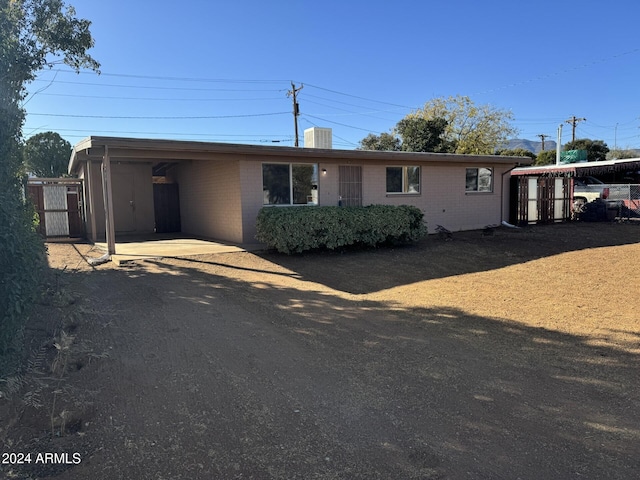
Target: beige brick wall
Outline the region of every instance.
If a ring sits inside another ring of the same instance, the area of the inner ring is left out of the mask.
[[[85,181],[84,188],[84,197],[85,219],[87,238],[91,241],[104,241],[106,230],[102,184],[101,162],[93,162],[89,168],[89,162],[85,162],[81,166],[79,171]],[[95,225],[95,233],[93,230],[93,225]]]
[[[262,164],[275,162],[290,163],[315,163],[311,161],[300,162],[289,157],[281,159],[271,156],[219,155],[209,160],[181,161],[172,172],[179,186],[182,232],[237,243],[255,243],[255,221],[263,202],[262,181]],[[467,166],[477,168],[478,164],[444,163],[421,165],[421,193],[417,195],[400,195],[386,194],[386,167],[400,163],[380,163],[363,165],[363,205],[376,204],[413,205],[423,210],[430,232],[439,224],[453,231],[482,228],[508,218],[508,196],[502,197],[503,188],[508,188],[508,175],[503,183],[502,173],[510,168],[503,165],[484,165],[493,168],[494,191],[490,193],[465,193],[465,174]],[[149,166],[112,166],[118,172],[137,172],[136,201],[141,209],[138,230],[153,228],[153,197]],[[319,159],[319,205],[338,205],[338,165],[358,165],[352,162],[326,161]],[[104,239],[104,216],[100,164],[94,163],[93,178],[89,178],[85,170],[84,175],[94,194],[94,211],[87,205],[87,230],[91,229],[91,217],[95,216],[96,233],[99,239]],[[323,168],[328,172],[322,175]],[[143,205],[138,204],[144,198]]]
[[[262,162],[242,160],[239,165],[240,171],[240,180],[242,196],[241,201],[241,209],[243,233],[242,243],[258,243],[255,239],[256,229],[256,218],[263,202],[263,194],[262,187],[263,183],[262,176]]]
[[[465,188],[467,167],[478,168],[479,165],[467,165],[459,163],[421,165],[421,193],[417,195],[395,195],[386,193],[386,167],[394,164],[388,163],[374,164],[363,165],[363,205],[377,204],[406,205],[416,206],[424,212],[429,231],[433,233],[437,225],[441,225],[453,231],[480,229],[490,224],[498,224],[503,219],[508,219],[508,197],[502,200],[503,185],[502,174],[509,168],[503,165],[482,165],[493,168],[493,193],[466,193]],[[240,162],[240,173],[243,196],[242,203],[243,242],[250,243],[255,241],[255,219],[262,205],[262,162],[271,163],[278,161],[270,157],[271,158],[244,160]],[[348,162],[338,163],[319,162],[319,205],[338,205],[338,166]],[[326,176],[322,174],[322,168],[327,170]]]
[[[493,193],[469,193],[465,191],[466,167],[478,168],[478,165],[448,164],[439,164],[421,165],[421,191],[419,195],[386,194],[386,164],[363,166],[363,205],[375,204],[408,205],[416,206],[424,212],[429,231],[433,232],[437,225],[442,225],[451,231],[478,229],[490,224],[500,223],[501,219],[502,194],[503,188],[501,175],[507,168],[500,165],[485,165],[493,169]]]
[[[261,158],[254,157],[250,160],[240,160],[240,180],[242,188],[242,209],[243,243],[256,243],[255,237],[256,231],[256,218],[263,205],[263,194],[262,163],[315,163],[286,159],[280,159],[266,156]],[[318,163],[319,172],[318,183],[318,205],[338,205],[338,164]],[[275,208],[309,208],[304,206],[294,207],[272,207]],[[327,175],[322,174],[323,167],[327,170]]]
[[[238,156],[228,158],[218,157],[214,160],[206,161],[200,161],[194,160],[181,162],[176,169],[176,177],[179,185],[180,197],[181,223],[183,232],[204,237],[226,241],[239,243],[243,242],[242,212],[241,205],[239,162]]]

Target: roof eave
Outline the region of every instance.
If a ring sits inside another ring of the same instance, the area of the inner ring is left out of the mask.
[[[285,157],[365,160],[393,160],[429,162],[458,163],[482,163],[520,165],[529,165],[534,161],[528,157],[519,157],[492,155],[469,155],[442,153],[378,151],[301,148],[295,147],[252,145],[206,142],[171,140],[92,136],[86,138],[77,144],[73,149],[69,165],[69,172],[77,170],[82,152],[89,154],[90,150],[99,151],[105,147],[115,150],[128,151],[134,158],[137,151],[153,151],[174,152],[177,158],[189,159],[196,156],[201,158],[203,154],[229,154],[275,156]]]

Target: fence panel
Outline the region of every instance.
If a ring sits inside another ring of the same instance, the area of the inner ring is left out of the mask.
[[[606,186],[609,188],[609,194],[608,201],[618,201],[618,217],[627,219],[640,217],[640,184],[610,184]]]

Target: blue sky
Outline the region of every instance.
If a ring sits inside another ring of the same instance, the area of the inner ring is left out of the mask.
[[[325,0],[313,2],[298,0],[186,0],[182,2],[158,0],[68,0],[79,16],[91,20],[96,46],[90,53],[101,63],[102,76],[87,72],[78,75],[61,65],[42,72],[29,88],[25,137],[44,131],[56,131],[73,144],[90,135],[231,142],[238,143],[293,145],[294,129],[291,99],[286,96],[292,81],[299,87],[300,131],[313,126],[332,127],[335,148],[352,149],[369,133],[389,132],[402,117],[436,96],[467,95],[477,104],[489,104],[513,113],[520,138],[535,140],[540,133],[555,141],[558,125],[573,116],[588,119],[578,124],[576,137],[603,140],[612,148],[640,148],[640,36],[638,32],[640,5],[636,0],[586,1],[540,0],[534,2],[458,0],[436,1]],[[571,139],[571,127],[564,122],[563,143]]]

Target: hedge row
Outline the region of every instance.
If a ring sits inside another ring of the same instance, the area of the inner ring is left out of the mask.
[[[38,293],[39,284],[46,266],[46,255],[43,241],[35,230],[36,217],[32,206],[24,203],[6,191],[0,191],[0,365],[4,365],[9,357],[14,357],[20,348],[20,339],[26,317],[26,311]]]
[[[282,253],[290,253],[322,248],[331,249],[352,245],[375,246],[386,243],[400,243],[416,241],[425,236],[427,231],[421,210],[412,206],[371,205],[364,207],[341,207],[327,206],[305,207],[263,207],[259,213],[257,220],[257,240]]]

